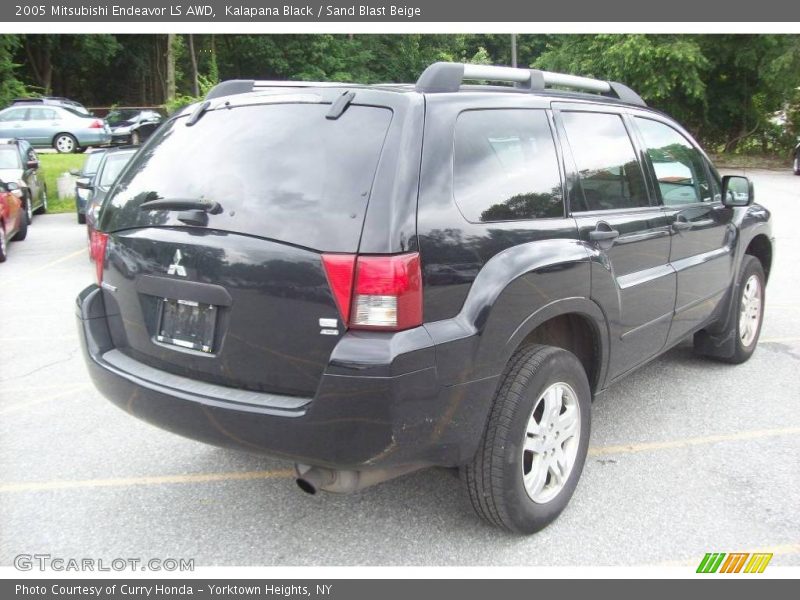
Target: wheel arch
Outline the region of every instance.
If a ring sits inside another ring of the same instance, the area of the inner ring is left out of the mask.
[[[758,259],[762,266],[765,276],[765,282],[768,282],[770,274],[773,257],[773,252],[772,245],[767,235],[763,233],[759,233],[752,238],[745,250],[745,254],[753,256]]]
[[[503,354],[506,361],[516,352],[523,347],[534,344],[548,345],[561,348],[575,354],[583,366],[593,392],[600,390],[604,387],[609,351],[608,329],[605,318],[600,308],[588,298],[568,298],[550,304],[533,313],[515,332],[505,346]]]

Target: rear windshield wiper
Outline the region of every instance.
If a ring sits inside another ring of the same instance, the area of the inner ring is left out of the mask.
[[[138,209],[145,211],[156,210],[198,210],[213,214],[218,214],[222,212],[222,207],[219,203],[215,201],[196,199],[182,199],[178,198],[166,199],[161,198],[143,202]]]

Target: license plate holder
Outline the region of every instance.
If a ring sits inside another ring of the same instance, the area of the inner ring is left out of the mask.
[[[204,304],[189,300],[164,298],[161,303],[158,320],[159,324],[156,338],[159,342],[210,354],[213,350],[214,336],[218,311],[216,305]]]

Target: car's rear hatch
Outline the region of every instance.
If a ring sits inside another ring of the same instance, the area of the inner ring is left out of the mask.
[[[312,93],[281,97],[265,97],[234,106],[224,104],[167,122],[128,166],[110,194],[99,221],[99,229],[109,234],[104,263],[104,296],[110,318],[115,346],[133,359],[172,373],[232,387],[290,395],[313,396],[333,348],[344,331],[322,260],[322,253],[356,253],[374,178],[393,113],[389,108],[355,105],[330,119],[331,103],[322,103]],[[158,201],[178,203],[159,209]],[[156,200],[156,209],[141,205]]]

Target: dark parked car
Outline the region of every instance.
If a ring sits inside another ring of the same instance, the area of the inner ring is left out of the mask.
[[[47,211],[47,193],[46,184],[39,174],[39,159],[31,145],[26,140],[13,139],[0,139],[0,181],[13,182],[20,188],[22,195],[23,209],[26,214],[27,224],[31,223],[34,212],[43,213]]]
[[[168,120],[125,170],[103,206],[95,251],[98,281],[77,297],[77,314],[88,368],[99,391],[132,415],[179,434],[221,446],[275,455],[295,462],[299,486],[306,491],[349,492],[428,465],[462,468],[464,486],[476,512],[490,523],[517,532],[536,532],[556,518],[574,492],[588,452],[591,401],[617,380],[689,337],[699,353],[736,364],[748,360],[758,342],[773,246],[769,211],[753,203],[753,189],[745,177],[721,176],[685,129],[622,84],[538,71],[437,62],[412,85],[317,84],[235,81],[221,83],[199,104]],[[463,80],[500,82],[513,85],[463,85]]]
[[[108,148],[96,148],[87,152],[86,159],[81,169],[77,170],[71,170],[70,173],[77,177],[75,192],[77,220],[79,224],[86,224],[86,207],[91,194],[91,184],[104,154]]]
[[[94,175],[90,180],[86,182],[79,180],[76,185],[81,189],[88,193],[87,199],[84,211],[84,221],[87,225],[90,238],[97,222],[97,217],[108,193],[118,176],[136,152],[136,148],[116,148],[106,150],[101,156]]]
[[[27,234],[28,221],[25,212],[20,188],[13,182],[5,182],[0,179],[0,262],[5,262],[8,255],[8,240],[20,241],[24,240]]]
[[[152,110],[128,109],[117,109],[111,111],[106,118],[111,128],[112,144],[126,144],[139,145],[148,139],[161,123],[163,119],[162,115]]]

